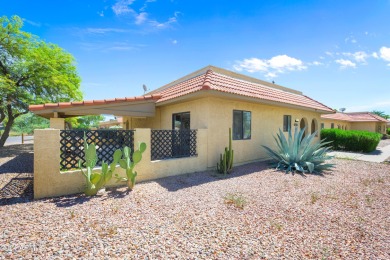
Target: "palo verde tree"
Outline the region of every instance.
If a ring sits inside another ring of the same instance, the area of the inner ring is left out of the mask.
[[[5,128],[0,140],[0,147],[2,147],[9,135],[11,128],[17,117],[28,112],[28,105],[52,102],[64,102],[82,98],[82,93],[80,90],[80,78],[77,73],[75,65],[75,60],[73,56],[54,44],[44,42],[36,36],[21,30],[23,23],[22,18],[13,15],[10,19],[4,16],[0,18],[0,122],[6,122]]]

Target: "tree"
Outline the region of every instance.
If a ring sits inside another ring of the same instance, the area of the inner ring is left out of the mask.
[[[89,129],[93,127],[98,127],[99,123],[99,122],[104,120],[104,116],[100,115],[90,115],[88,116],[84,116],[68,118],[65,121],[67,125],[68,128],[77,129]]]
[[[3,15],[0,19],[0,124],[3,120],[6,124],[0,139],[0,147],[2,147],[8,137],[12,126],[16,118],[28,112],[28,105],[33,104],[39,104],[53,102],[63,102],[82,99],[82,93],[80,90],[80,78],[77,73],[75,65],[75,60],[73,56],[54,44],[44,42],[36,36],[21,30],[23,23],[20,17],[14,16],[10,19]]]
[[[372,113],[377,115],[385,119],[390,119],[390,115],[384,114],[386,113],[382,111],[378,111],[374,110],[373,112],[372,110]]]
[[[16,118],[12,127],[12,131],[13,131],[19,134],[25,133],[32,134],[35,129],[41,129],[48,128],[50,124],[49,120],[45,118],[36,115],[30,112],[28,113],[20,116]]]

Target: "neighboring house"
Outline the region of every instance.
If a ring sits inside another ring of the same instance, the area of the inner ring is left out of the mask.
[[[368,112],[341,113],[337,112],[339,113],[322,115],[321,118],[322,119],[321,124],[321,128],[335,128],[345,130],[366,130],[366,131],[382,133],[382,134],[386,133],[386,128],[389,121],[375,114]]]
[[[57,118],[93,114],[112,114],[123,117],[125,129],[145,128],[158,129],[207,129],[207,167],[215,167],[221,153],[228,142],[228,129],[232,127],[233,137],[233,148],[235,152],[234,163],[244,163],[268,157],[261,145],[274,146],[274,137],[280,128],[285,132],[295,125],[301,128],[306,127],[306,135],[318,130],[322,114],[334,113],[334,110],[321,103],[306,96],[301,92],[240,74],[212,66],[208,66],[170,83],[145,95],[140,97],[61,103],[30,106],[30,110],[36,114],[49,118],[56,122]]]
[[[111,119],[107,121],[105,121],[99,122],[98,127],[98,129],[109,129],[111,127],[115,127],[126,128],[126,124],[125,126],[123,122],[123,117],[116,117],[115,119]]]

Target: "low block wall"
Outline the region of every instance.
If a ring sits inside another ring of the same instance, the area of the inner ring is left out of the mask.
[[[34,137],[34,199],[80,193],[84,191],[85,181],[84,177],[79,170],[74,171],[60,172],[60,130],[54,129],[43,129],[39,130],[35,130]],[[135,168],[138,174],[137,178],[137,182],[151,180],[176,175],[193,172],[202,171],[207,169],[207,129],[199,129],[197,139],[197,157],[181,158],[156,161],[151,161],[151,129],[136,129],[134,136],[134,146],[136,150],[139,143],[144,141],[147,145],[147,149],[143,154],[143,159]],[[123,186],[125,183],[118,183],[114,177],[107,185],[107,187],[118,186]],[[115,173],[125,176],[124,170],[118,166]],[[94,170],[99,172],[99,167]]]

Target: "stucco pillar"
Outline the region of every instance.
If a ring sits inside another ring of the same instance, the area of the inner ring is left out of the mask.
[[[49,190],[54,180],[55,176],[59,171],[60,163],[60,130],[54,129],[38,129],[34,131],[34,197],[35,199],[52,196],[51,192]]]
[[[151,129],[147,128],[136,128],[134,134],[134,150],[137,150],[138,148],[140,143],[142,142],[146,143],[147,147],[145,152],[144,152],[142,156],[144,158],[141,160],[145,161],[143,160],[150,162],[151,160]]]
[[[34,133],[34,199],[72,194],[82,192],[85,182],[85,181],[81,173],[67,172],[63,174],[60,173],[60,144],[60,129],[36,129]]]
[[[50,118],[50,128],[55,129],[64,130],[65,128],[65,119],[63,118]]]

